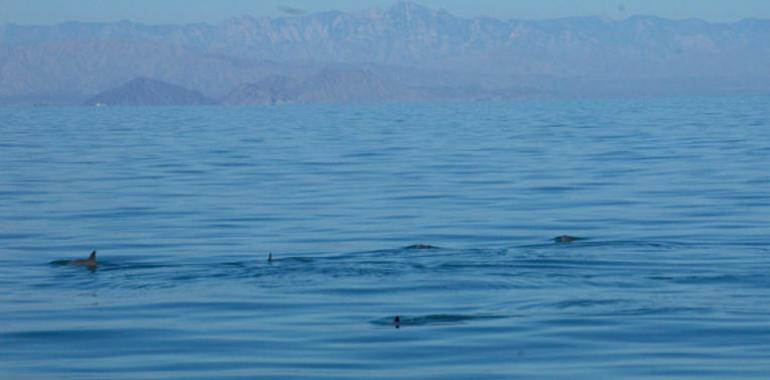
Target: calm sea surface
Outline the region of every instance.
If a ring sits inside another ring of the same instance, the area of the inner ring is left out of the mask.
[[[770,378],[770,98],[697,98],[414,105],[314,106],[234,108],[0,108],[0,379],[229,379],[274,378],[379,379]],[[61,260],[84,258],[97,249],[100,266],[95,270],[62,264]],[[552,237],[565,234],[586,238],[569,244],[556,244]],[[420,243],[438,248],[408,247]]]

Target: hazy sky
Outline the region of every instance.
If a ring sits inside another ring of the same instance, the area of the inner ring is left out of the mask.
[[[314,11],[334,9],[347,11],[390,6],[396,0],[0,0],[0,23],[45,24],[71,20],[86,21],[110,21],[126,19],[148,23],[178,23],[201,22],[216,23],[233,16],[250,14],[256,16],[277,16],[293,10]],[[635,14],[654,15],[670,18],[699,18],[715,21],[733,21],[747,17],[770,18],[770,0],[420,0],[416,3],[435,8],[443,8],[456,15],[467,17],[486,15],[502,18],[544,18],[593,15],[620,18]]]

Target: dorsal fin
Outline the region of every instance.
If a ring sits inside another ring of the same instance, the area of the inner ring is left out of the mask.
[[[94,249],[90,255],[88,259],[88,260],[92,261],[96,261],[96,252]]]

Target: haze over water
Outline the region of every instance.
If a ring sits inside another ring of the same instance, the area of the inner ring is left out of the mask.
[[[352,378],[390,379],[569,378],[765,378],[770,371],[770,174],[770,97],[736,97],[339,106],[100,108],[0,108],[0,372],[3,378],[123,379]],[[95,271],[56,263],[61,260],[84,258],[96,248],[101,265]],[[586,238],[570,244],[556,244],[550,239],[563,233]],[[418,243],[434,245],[436,249],[407,248]]]

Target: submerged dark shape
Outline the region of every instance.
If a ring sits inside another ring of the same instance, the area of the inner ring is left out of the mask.
[[[555,237],[553,240],[557,243],[569,243],[573,242],[577,240],[581,240],[581,238],[568,235],[560,235],[562,236]]]
[[[84,266],[93,269],[97,267],[98,265],[96,259],[96,251],[93,251],[87,259],[79,259],[71,260],[67,262],[68,265],[77,266]]]
[[[438,249],[439,247],[427,244],[414,244],[403,248],[406,249],[420,250],[427,249]]]
[[[460,324],[468,322],[493,319],[506,318],[505,316],[491,315],[475,315],[453,314],[429,314],[418,316],[404,316],[398,315],[379,319],[371,322],[374,324],[384,326],[392,326],[396,328],[407,327],[434,326]]]
[[[268,261],[270,263],[274,262],[273,261],[273,257],[271,251],[268,256],[267,262]]]

